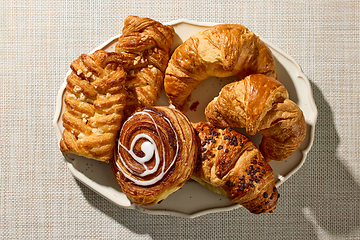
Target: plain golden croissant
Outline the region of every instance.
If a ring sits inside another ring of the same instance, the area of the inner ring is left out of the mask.
[[[212,191],[219,194],[225,195],[230,201],[238,203],[246,208],[253,213],[262,213],[271,212],[275,209],[279,195],[275,186],[273,171],[271,167],[250,139],[236,131],[231,129],[221,129],[209,123],[200,122],[193,125],[198,137],[198,144],[200,144],[195,169],[191,178],[198,182]]]
[[[164,74],[170,55],[170,47],[173,42],[175,33],[173,27],[168,25],[164,25],[156,21],[149,18],[143,18],[135,16],[128,16],[124,21],[124,27],[115,48],[115,52],[120,53],[124,55],[124,60],[123,64],[127,74],[126,84],[127,94],[127,107],[124,113],[128,116],[135,111],[143,107],[149,107],[155,105],[158,99],[163,86]]]
[[[72,153],[96,160],[107,162],[113,158],[113,152],[115,147],[115,143],[121,123],[124,117],[123,111],[126,105],[125,79],[126,73],[121,66],[123,57],[119,54],[106,52],[102,50],[98,50],[92,54],[84,54],[70,64],[72,71],[67,79],[66,92],[64,97],[65,109],[62,117],[64,129],[60,145],[60,151],[65,152]]]
[[[220,24],[199,33],[189,38],[175,50],[170,60],[165,73],[164,87],[170,103],[176,107],[181,109],[185,103],[187,98],[200,82],[211,76],[222,77],[227,77],[237,75],[242,78],[250,74],[259,73],[277,78],[275,63],[271,50],[252,32],[242,25],[230,24]]]
[[[126,120],[121,129],[119,137],[115,160],[111,165],[119,184],[124,192],[134,204],[147,206],[152,205],[166,198],[172,193],[181,188],[190,177],[194,168],[197,152],[197,148],[194,129],[188,119],[183,113],[176,109],[166,107],[156,106],[157,107],[144,108],[136,112]]]
[[[226,127],[235,127],[246,128],[246,132],[253,135],[259,132],[263,135],[262,141],[259,148],[267,160],[284,160],[294,153],[304,139],[306,134],[306,124],[303,113],[296,103],[290,100],[286,89],[280,82],[273,78],[260,74],[254,74],[246,77],[240,81],[227,84],[221,91],[218,97],[209,103],[205,110],[205,114],[208,121],[217,126]]]

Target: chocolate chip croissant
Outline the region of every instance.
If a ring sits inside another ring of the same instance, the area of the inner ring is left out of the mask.
[[[126,84],[127,94],[127,107],[125,111],[127,116],[143,107],[149,107],[155,105],[159,97],[163,85],[164,73],[170,57],[170,47],[173,42],[175,32],[172,26],[168,25],[164,25],[156,21],[149,18],[145,18],[134,16],[128,16],[124,21],[124,26],[122,32],[115,47],[115,52],[124,55],[124,60],[123,64],[127,74]]]
[[[275,62],[271,51],[259,37],[242,25],[234,24],[221,24],[212,27],[193,36],[188,39],[174,51],[165,73],[164,86],[167,95],[171,104],[181,109],[185,103],[187,98],[200,82],[211,76],[222,77],[227,77],[237,75],[242,78],[250,74],[259,73],[277,78]]]
[[[268,163],[263,157],[261,153],[251,141],[250,139],[236,131],[231,129],[221,129],[209,123],[200,122],[193,125],[195,129],[200,147],[198,153],[195,169],[191,178],[198,182],[212,191],[219,194],[225,195],[229,200],[240,204],[253,213],[262,213],[271,212],[275,209],[279,195],[275,186],[273,171]]]
[[[113,152],[115,147],[115,143],[124,115],[123,111],[126,105],[125,79],[126,73],[122,67],[122,56],[116,53],[106,52],[102,50],[98,50],[91,54],[84,54],[70,64],[72,71],[67,79],[66,92],[64,98],[65,109],[62,117],[64,129],[60,143],[60,150],[65,153],[71,153],[97,160],[107,162],[113,158]]]
[[[112,163],[112,167],[119,184],[124,192],[133,203],[146,206],[152,205],[166,198],[172,193],[181,188],[190,177],[195,165],[195,160],[197,151],[197,147],[195,137],[195,132],[187,117],[179,110],[166,107],[155,106],[157,107],[145,108],[136,112],[127,119],[121,129],[117,148],[115,155],[115,159]]]
[[[227,84],[221,91],[218,97],[209,103],[205,110],[205,114],[208,121],[217,126],[224,127],[235,127],[246,128],[246,132],[253,136],[257,132],[261,133],[263,137],[259,148],[267,160],[285,160],[297,150],[306,135],[306,123],[303,113],[296,103],[290,100],[286,89],[280,82],[273,78],[260,74],[255,74],[246,77],[240,81]]]

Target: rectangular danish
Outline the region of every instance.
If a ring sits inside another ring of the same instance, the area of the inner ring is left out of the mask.
[[[64,153],[71,153],[93,159],[105,162],[109,162],[113,157],[113,151],[115,146],[115,142],[124,116],[124,109],[126,106],[126,96],[125,83],[126,73],[122,66],[123,56],[116,53],[112,53],[101,50],[98,50],[91,54],[83,54],[71,64],[72,73],[67,78],[66,92],[64,98],[65,109],[62,117],[64,129],[60,143],[60,150]]]

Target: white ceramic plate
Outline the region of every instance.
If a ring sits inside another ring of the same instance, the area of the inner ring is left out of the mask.
[[[211,192],[192,180],[190,180],[179,190],[160,203],[149,207],[140,207],[130,202],[128,198],[122,192],[113,174],[109,164],[104,163],[70,154],[64,154],[65,159],[70,170],[74,177],[95,191],[116,204],[125,208],[136,209],[154,214],[160,214],[173,215],[190,218],[209,213],[234,209],[240,207],[240,205],[232,203],[223,196]],[[282,82],[288,90],[291,100],[297,103],[304,113],[307,125],[307,136],[299,148],[293,155],[283,162],[270,162],[274,171],[274,175],[277,187],[283,183],[302,166],[310,149],[313,142],[317,111],[312,95],[311,87],[309,82],[294,59],[289,56],[284,52],[266,40],[262,39],[271,49],[276,60],[278,80]],[[189,110],[184,112],[192,122],[206,121],[204,114],[204,110],[206,106],[220,91],[224,85],[234,80],[234,78],[229,78],[221,79],[213,77],[204,81],[193,91],[189,105]],[[172,51],[188,38],[193,35],[216,24],[214,23],[199,23],[186,20],[179,20],[167,24],[173,26],[176,33],[174,42],[172,46]],[[63,100],[66,84],[66,76],[57,96],[56,107],[53,123],[55,128],[58,140],[60,141],[63,129],[61,117],[63,112]],[[116,42],[119,36],[115,36],[93,50],[102,49],[108,51],[114,51]],[[157,105],[169,106],[168,99],[163,90]],[[250,136],[254,143],[258,145],[261,140],[261,135]],[[72,71],[70,70],[67,75]]]

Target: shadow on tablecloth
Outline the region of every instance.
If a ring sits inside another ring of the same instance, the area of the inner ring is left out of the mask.
[[[151,215],[134,210],[124,209],[119,207],[98,195],[79,182],[80,187],[89,203],[115,220],[124,227],[135,233],[150,237],[154,239],[265,239],[311,239],[333,237],[340,239],[356,238],[360,232],[360,188],[338,156],[337,151],[340,140],[334,124],[333,113],[331,107],[324,98],[320,89],[312,82],[313,92],[319,115],[316,126],[314,144],[302,168],[278,188],[281,195],[277,208],[273,214],[253,215],[243,208],[236,209],[228,212],[215,213],[202,216],[192,219],[184,219],[179,217]]]

